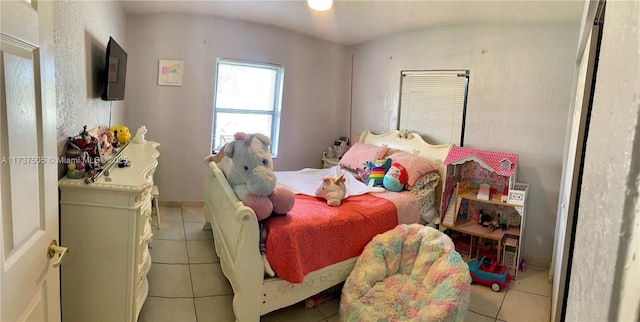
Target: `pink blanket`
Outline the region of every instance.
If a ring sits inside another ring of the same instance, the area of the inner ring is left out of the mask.
[[[314,197],[303,195],[296,195],[296,203],[291,212],[285,216],[270,218],[266,224],[267,235],[266,246],[266,255],[269,263],[278,276],[292,283],[302,283],[304,276],[308,273],[359,255],[370,240],[376,235],[394,228],[398,223],[396,207],[391,201],[366,194],[346,198],[339,207],[329,207],[325,201]]]

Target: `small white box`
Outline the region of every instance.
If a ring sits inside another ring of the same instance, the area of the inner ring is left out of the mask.
[[[520,183],[515,183],[513,188],[509,190],[509,196],[508,203],[513,204],[520,205],[524,205],[528,192],[529,185],[528,184]]]

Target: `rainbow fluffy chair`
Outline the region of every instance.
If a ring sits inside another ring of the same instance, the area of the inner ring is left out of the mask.
[[[394,229],[374,237],[361,254],[343,287],[340,305],[341,321],[463,321],[470,301],[470,287],[471,279],[468,266],[463,260],[449,237],[438,230],[417,224],[411,225],[399,225]]]

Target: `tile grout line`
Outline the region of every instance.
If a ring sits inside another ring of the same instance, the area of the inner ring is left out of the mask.
[[[544,295],[530,291],[519,289],[512,289],[515,291],[526,293],[532,295],[540,296],[542,297],[551,298],[551,295]]]
[[[189,265],[189,263],[172,263],[158,262],[154,262],[152,259],[152,264],[156,264],[169,265]]]
[[[180,207],[180,213],[182,221],[184,236],[184,240],[187,253],[187,259],[190,278],[190,281],[192,289],[192,300],[194,313],[196,320],[196,322],[198,322],[198,317],[196,305],[195,301],[196,297],[195,294],[195,290],[193,282],[193,276],[191,268],[191,260],[189,254],[189,249],[187,241],[187,235],[186,228],[184,220],[184,216],[182,211],[182,207]]]
[[[170,296],[161,296],[155,295],[151,296],[151,295],[147,297],[150,298],[154,298],[171,299],[195,299],[192,297],[188,297]]]
[[[212,295],[199,296],[195,296],[194,299],[212,298],[223,297],[227,296],[231,296],[234,294],[232,293],[228,294],[224,294]]]
[[[510,287],[508,287],[505,289],[505,293],[500,304],[500,306],[495,318],[496,322],[498,320],[498,316],[499,316],[505,301],[507,296],[510,289]]]
[[[478,312],[467,309],[467,313],[470,312],[471,312],[478,315],[489,318],[496,320],[497,320],[497,317],[495,317],[495,318],[485,314]],[[466,314],[465,315],[466,317]]]

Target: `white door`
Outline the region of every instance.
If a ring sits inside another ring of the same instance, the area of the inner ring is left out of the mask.
[[[567,272],[571,255],[571,240],[574,229],[574,223],[580,187],[578,185],[581,176],[582,168],[581,160],[583,160],[587,126],[587,118],[590,107],[590,99],[593,95],[592,88],[595,73],[596,49],[601,27],[593,24],[598,3],[590,2],[586,4],[588,8],[587,18],[583,21],[585,30],[583,35],[585,43],[577,69],[577,76],[575,80],[575,98],[567,135],[566,151],[557,217],[552,266],[550,270],[550,275],[553,280],[552,293],[551,321],[561,321],[563,308],[567,295],[565,285],[568,277]]]
[[[4,0],[0,2],[1,19],[0,24],[0,160],[0,218],[0,321],[60,321],[60,287],[59,268],[53,268],[53,264],[59,259],[59,254],[49,258],[48,249],[51,242],[58,239],[58,213],[56,119],[53,50],[53,30],[52,1]]]

